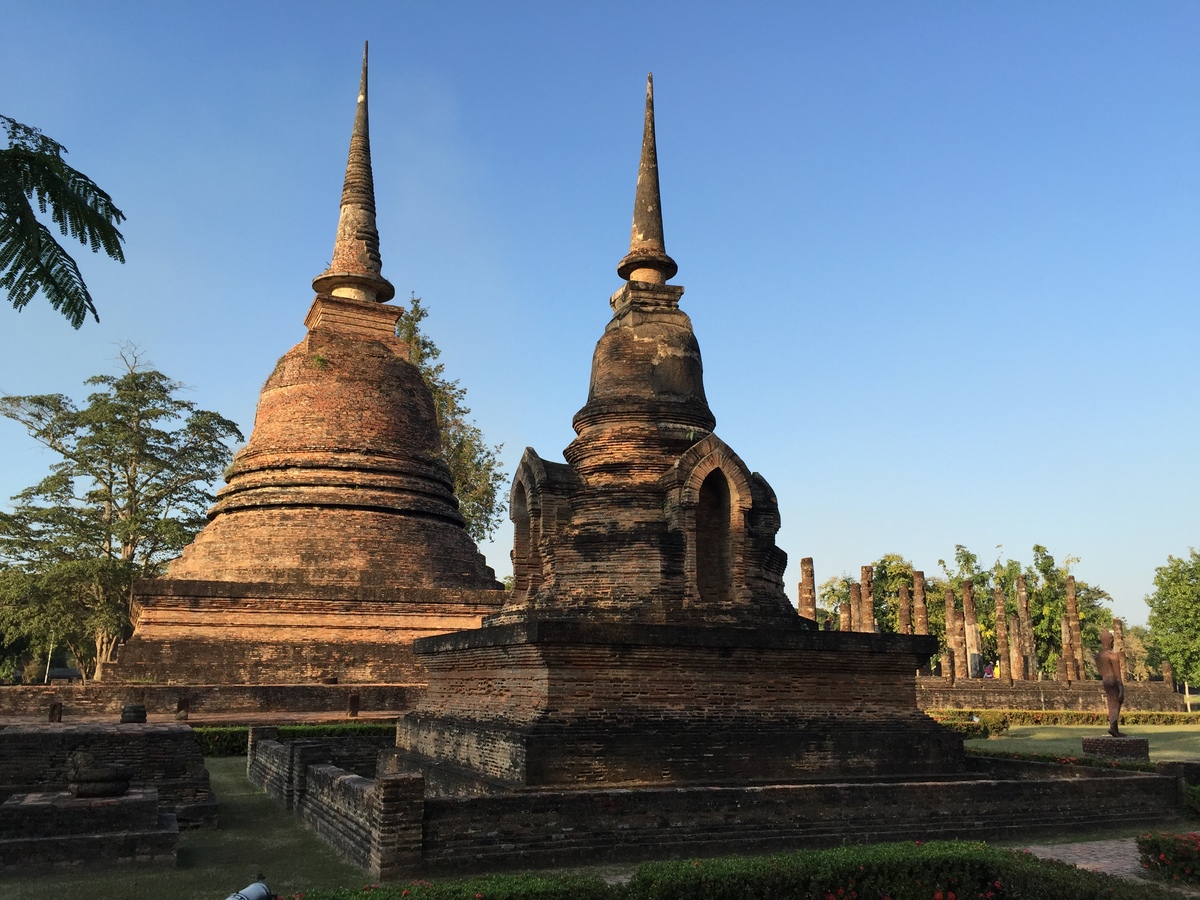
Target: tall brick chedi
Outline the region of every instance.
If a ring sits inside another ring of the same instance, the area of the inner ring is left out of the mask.
[[[434,793],[488,793],[529,787],[685,784],[950,771],[961,765],[961,742],[916,710],[913,672],[937,647],[932,637],[818,631],[812,618],[796,615],[782,588],[785,555],[774,543],[781,520],[773,491],[718,435],[704,392],[700,351],[689,317],[678,307],[684,290],[668,283],[678,267],[665,250],[651,88],[649,82],[630,251],[617,266],[624,283],[608,302],[613,314],[595,349],[588,400],[574,418],[575,437],[560,464],[526,450],[512,487],[515,589],[509,603],[477,629],[418,640],[413,647],[430,675],[424,697],[398,724],[398,748]]]
[[[705,398],[700,350],[689,317],[679,306],[684,288],[666,283],[678,269],[665,250],[651,90],[649,84],[630,248],[616,270],[627,282],[608,300],[613,315],[595,349],[588,400],[572,420],[577,436],[564,453],[566,464],[544,460],[527,448],[515,476],[510,502],[516,533],[513,559],[517,602],[504,609],[505,622],[533,614],[541,618],[584,612],[589,617],[660,623],[694,621],[701,608],[706,619],[733,623],[767,617],[781,620],[795,616],[781,583],[787,556],[773,542],[780,523],[775,494],[714,432],[715,418]]]
[[[400,638],[469,626],[498,606],[495,576],[466,532],[449,471],[442,459],[433,398],[395,330],[402,309],[388,304],[396,290],[382,275],[369,140],[366,54],[364,60],[330,268],[312,281],[316,295],[305,319],[306,336],[280,359],[262,389],[251,439],[237,454],[205,528],[159,580],[143,583],[137,634],[108,675],[148,676],[138,650],[158,628],[174,628],[173,640],[231,639],[244,646],[257,626],[280,629],[258,634],[257,648],[280,640],[310,642],[311,665],[296,670],[294,654],[285,653],[248,680],[350,675],[329,646],[348,635]],[[191,632],[179,630],[186,616],[173,601],[190,596],[207,597],[203,615],[190,617]],[[387,680],[387,652],[368,672],[366,657],[358,662],[360,678]],[[395,618],[402,609],[408,625]]]

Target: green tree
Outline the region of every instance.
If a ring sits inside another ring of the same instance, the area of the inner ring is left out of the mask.
[[[1144,626],[1135,625],[1125,629],[1125,643],[1128,672],[1135,681],[1148,681],[1152,675],[1160,674],[1161,650],[1154,635]]]
[[[55,310],[61,311],[75,328],[79,328],[89,313],[99,321],[95,306],[76,263],[35,213],[48,214],[63,236],[76,239],[95,252],[102,251],[117,262],[125,262],[121,246],[123,238],[116,226],[125,218],[106,192],[63,160],[66,148],[35,129],[0,114],[0,122],[8,136],[8,147],[0,151],[0,290],[6,291],[14,309],[21,310],[39,291],[45,295]]]
[[[1192,547],[1187,558],[1168,557],[1166,565],[1156,568],[1154,580],[1154,591],[1144,599],[1150,609],[1149,622],[1151,633],[1164,658],[1169,660],[1175,672],[1176,679],[1194,684],[1200,683],[1200,554]]]
[[[434,398],[442,442],[442,455],[453,477],[461,514],[466,520],[468,534],[476,541],[484,540],[493,533],[500,523],[506,508],[503,491],[508,479],[501,467],[499,455],[503,445],[488,446],[481,431],[468,417],[471,411],[464,405],[466,391],[457,380],[446,379],[444,363],[437,362],[442,352],[419,327],[429,312],[413,294],[408,311],[404,311],[397,325],[397,335],[408,344],[411,362],[419,369]]]
[[[55,644],[67,646],[88,676],[128,630],[133,581],[156,574],[200,531],[213,498],[210,486],[233,457],[228,442],[243,439],[235,423],[176,396],[183,385],[141,365],[135,349],[127,348],[122,353],[123,373],[92,377],[86,383],[97,387],[81,409],[63,395],[12,396],[0,398],[0,414],[23,425],[34,439],[57,455],[48,477],[14,496],[14,510],[0,514],[0,631],[11,656],[16,647],[45,654]]]

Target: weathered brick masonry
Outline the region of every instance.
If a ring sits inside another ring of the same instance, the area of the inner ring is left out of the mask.
[[[1066,683],[1057,681],[1015,681],[1010,685],[1001,680],[969,679],[950,683],[948,679],[937,677],[917,677],[916,682],[916,702],[921,709],[974,709],[1083,710],[1104,712],[1107,708],[1102,686],[1098,680]],[[1124,711],[1185,711],[1184,698],[1164,682],[1130,682],[1125,684]]]
[[[134,772],[133,786],[154,787],[164,808],[176,814],[181,827],[216,826],[218,802],[210,787],[209,774],[191,728],[184,724],[47,725],[10,725],[0,730],[0,797],[33,792],[64,791],[68,782],[68,758],[79,749],[92,753],[100,766],[120,763],[130,766]]]
[[[392,773],[396,761],[382,755],[376,779],[365,778],[327,763],[334,741],[281,743],[260,736],[249,752],[249,777],[285,808],[291,808],[344,858],[380,878],[395,878],[424,873],[547,867],[602,861],[627,861],[834,846],[847,842],[949,838],[1000,839],[1125,823],[1140,827],[1177,818],[1180,809],[1177,778],[1088,768],[973,759],[962,774],[912,778],[848,779],[786,785],[567,790],[539,789],[476,797],[431,797],[421,775]]]
[[[348,861],[381,878],[395,878],[420,868],[421,825],[424,786],[420,778],[377,771],[381,743],[354,739],[278,743],[274,728],[253,728],[248,743],[247,776],[285,809],[291,809],[323,840]]]
[[[280,359],[263,387],[250,440],[237,454],[204,529],[169,567],[166,578],[139,583],[133,637],[100,676],[103,680],[201,684],[298,683],[332,677],[351,682],[409,682],[421,679],[408,647],[416,636],[476,626],[484,615],[498,611],[504,592],[465,529],[441,446],[433,398],[396,329],[402,310],[387,304],[396,291],[381,273],[369,141],[365,56],[331,267],[312,281],[317,294],[305,319],[306,336]]]
[[[0,688],[0,718],[13,717],[45,719],[52,703],[63,703],[63,719],[104,717],[116,721],[124,705],[133,703],[145,705],[150,715],[176,714],[181,700],[186,700],[190,713],[198,715],[219,714],[228,719],[243,715],[248,720],[279,713],[301,716],[307,713],[346,713],[351,697],[359,697],[359,711],[396,713],[407,708],[420,686],[388,684],[190,685],[105,683],[36,685]]]
[[[425,769],[435,791],[475,793],[522,786],[649,785],[954,772],[961,769],[961,737],[943,729],[915,708],[912,672],[923,648],[926,655],[936,646],[931,638],[795,630],[791,632],[544,621],[513,626],[494,626],[427,639],[416,646],[429,665],[430,683],[416,710],[399,720],[397,744],[421,760],[438,764]],[[462,779],[461,770],[477,773],[475,781]]]
[[[139,864],[174,866],[179,828],[174,814],[160,809],[158,791],[150,788],[132,788],[121,797],[79,799],[63,791],[13,794],[0,804],[0,872],[19,872],[23,874],[47,868]]]

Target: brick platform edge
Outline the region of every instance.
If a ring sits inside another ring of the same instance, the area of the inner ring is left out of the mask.
[[[1052,681],[1017,681],[1009,685],[1004,679],[964,679],[952,683],[941,677],[919,676],[915,679],[917,703],[920,709],[1010,709],[1033,710],[1076,710],[1106,712],[1107,708],[1103,689],[1099,680],[1067,683]],[[1125,685],[1124,711],[1156,711],[1185,712],[1184,696],[1174,692],[1170,686],[1162,682],[1132,682]]]
[[[175,714],[180,700],[187,700],[192,715],[277,713],[346,713],[352,696],[359,697],[359,711],[399,713],[409,708],[420,686],[411,684],[333,684],[162,685],[93,682],[88,684],[54,684],[46,686],[18,686],[0,687],[0,725],[4,717],[35,717],[46,720],[51,703],[62,702],[64,719],[103,716],[118,720],[123,706],[132,703],[145,704],[150,715]]]
[[[1182,809],[1177,777],[1001,760],[970,759],[967,774],[903,780],[889,779],[756,786],[516,791],[502,796],[429,798],[421,776],[395,772],[395,755],[382,751],[373,780],[338,768],[331,763],[334,742],[278,742],[274,728],[252,728],[248,744],[247,777],[285,808],[293,811],[345,859],[382,880],[424,873],[494,870],[778,850],[894,840],[947,838],[1010,839],[1055,831],[1127,825],[1138,828],[1176,820]]]
[[[1103,758],[1124,759],[1130,759],[1140,761],[1149,761],[1149,741],[1143,738],[1101,736],[1082,738],[1082,750],[1084,755]]]
[[[65,792],[38,792],[12,795],[0,805],[0,872],[24,874],[59,867],[134,865],[175,865],[179,830],[174,813],[160,810],[158,792],[153,788],[131,788],[124,796],[109,798],[79,799]]]

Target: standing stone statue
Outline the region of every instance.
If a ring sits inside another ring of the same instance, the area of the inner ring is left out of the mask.
[[[1118,729],[1119,716],[1124,697],[1123,682],[1119,655],[1113,651],[1114,638],[1111,631],[1105,629],[1101,634],[1101,642],[1102,648],[1097,655],[1096,660],[1106,698],[1110,725],[1109,734],[1114,737],[1124,736]]]

